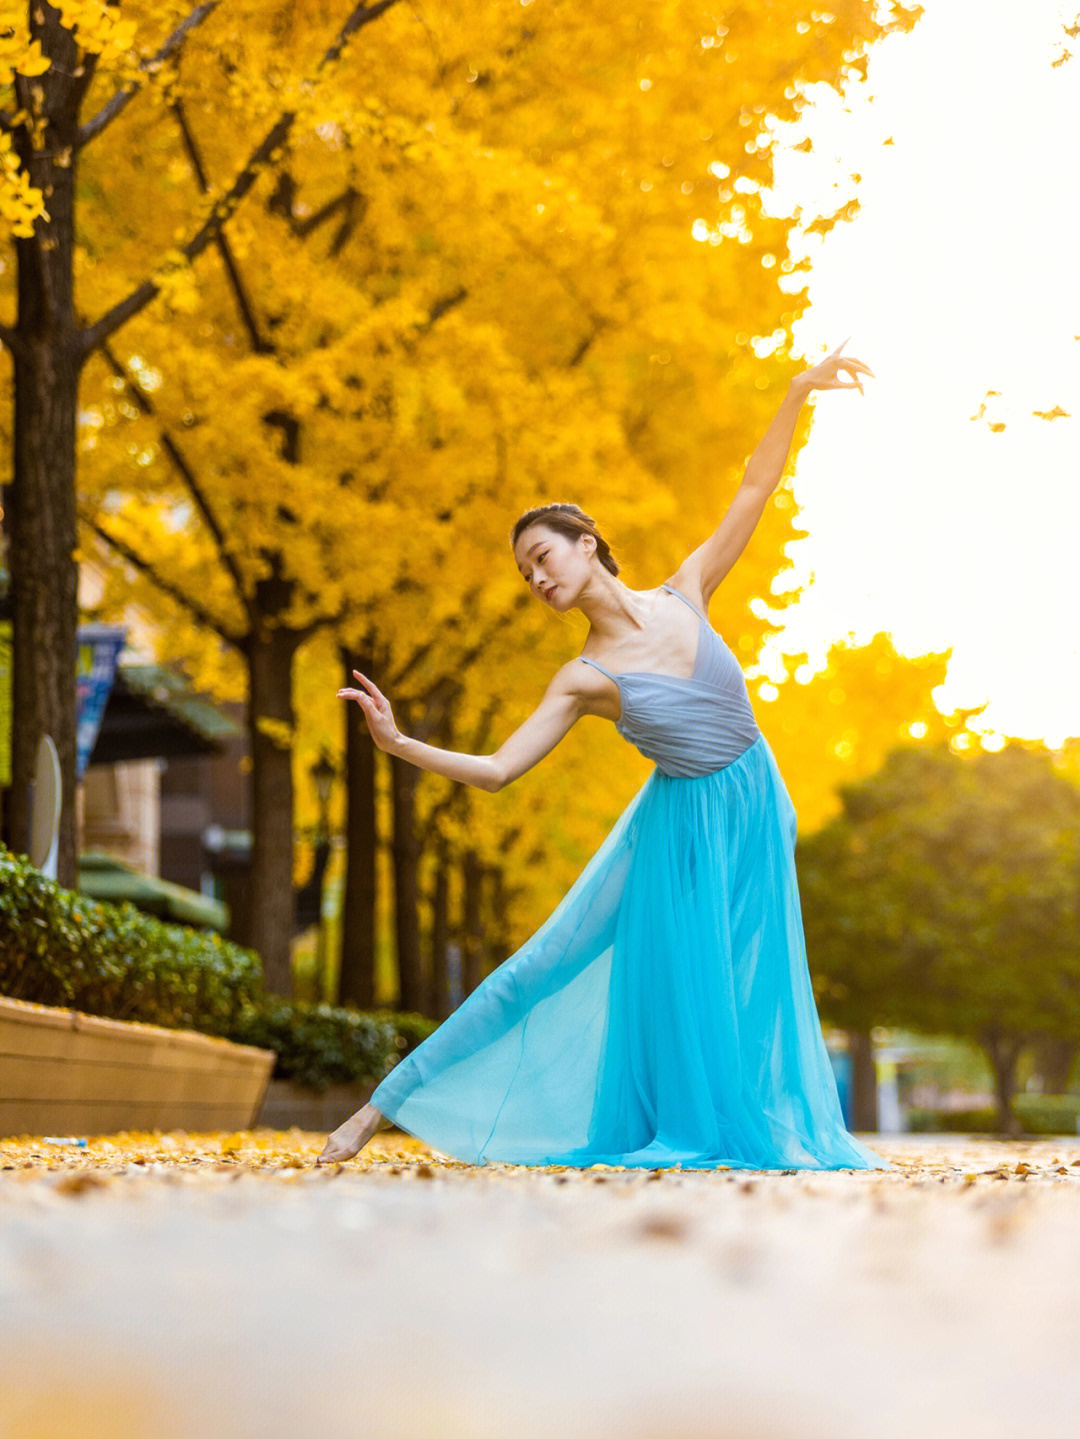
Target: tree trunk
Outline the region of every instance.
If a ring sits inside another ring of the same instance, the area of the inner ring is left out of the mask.
[[[1011,1137],[1019,1137],[1023,1132],[1022,1123],[1012,1111],[1011,1102],[1016,1090],[1016,1066],[1025,1043],[1024,1039],[991,1030],[980,1037],[993,1071],[995,1096],[997,1104],[997,1123],[999,1131]]]
[[[377,846],[375,794],[376,750],[360,705],[350,701],[346,706],[345,770],[347,790],[346,845],[346,868],[341,943],[339,1000],[343,1004],[351,1004],[363,1009],[372,1008],[375,1002],[375,952],[377,909]],[[352,671],[356,661],[342,650],[347,685],[354,686]],[[370,667],[362,662],[358,667],[366,674]]]
[[[508,888],[506,884],[505,871],[502,866],[493,866],[488,871],[491,881],[490,939],[489,948],[493,966],[500,964],[510,957],[511,951],[509,936],[509,913],[510,909]]]
[[[430,983],[427,1014],[440,1020],[447,1018],[450,1012],[449,975],[449,896],[450,884],[449,861],[445,845],[440,844],[437,856],[433,883],[430,961]]]
[[[45,119],[43,148],[35,150],[23,125],[14,128],[14,145],[31,183],[43,191],[49,219],[38,218],[32,237],[16,239],[18,310],[13,358],[15,391],[13,481],[8,498],[13,644],[13,741],[9,833],[15,848],[24,850],[29,840],[30,795],[37,749],[43,735],[51,734],[58,751],[63,785],[57,877],[68,888],[75,883],[76,669],[78,567],[76,560],[75,456],[78,385],[82,360],[80,336],[73,309],[73,229],[79,107],[93,66],[88,56],[82,78],[73,79],[80,52],[53,8],[30,6],[30,30],[55,68],[38,78],[15,80],[19,106],[38,112]]]
[[[874,1062],[872,1037],[868,1031],[848,1030],[847,1035],[852,1066],[851,1073],[851,1095],[852,1129],[857,1131],[874,1132],[879,1127],[876,1067]]]
[[[419,922],[419,893],[418,880],[420,845],[416,831],[415,798],[419,773],[416,767],[396,757],[391,757],[393,808],[393,835],[392,846],[395,904],[395,926],[399,979],[398,1009],[408,1012],[420,1012],[424,1001]]]
[[[300,641],[298,634],[272,622],[272,615],[284,608],[286,586],[273,579],[260,581],[257,590],[262,618],[249,642],[249,729],[252,759],[252,782],[251,943],[262,959],[266,990],[285,997],[292,995],[291,944],[294,930],[292,737],[294,720],[292,688],[294,658]]]
[[[485,939],[483,921],[482,890],[483,870],[475,850],[470,849],[464,854],[463,869],[462,952],[463,956],[462,991],[465,998],[476,989],[483,977],[483,966],[485,955]]]
[[[1067,1092],[1071,1073],[1080,1051],[1080,1040],[1058,1037],[1044,1037],[1035,1043],[1035,1067],[1042,1081],[1044,1094],[1062,1094]]]

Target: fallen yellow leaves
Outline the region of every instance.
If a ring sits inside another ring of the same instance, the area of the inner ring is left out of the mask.
[[[28,1174],[62,1171],[66,1174],[118,1174],[140,1169],[181,1174],[196,1172],[287,1172],[315,1168],[315,1160],[325,1142],[325,1134],[259,1129],[250,1131],[210,1133],[127,1131],[87,1137],[84,1147],[32,1135],[0,1140],[0,1171]],[[382,1133],[352,1164],[355,1168],[376,1167],[380,1169],[425,1166],[433,1174],[432,1164],[453,1165],[454,1161],[433,1161],[428,1150],[413,1136]],[[76,1186],[67,1192],[81,1192]],[[324,1172],[333,1173],[341,1165]]]
[[[731,1167],[707,1171],[687,1169],[631,1169],[599,1164],[586,1169],[560,1165],[534,1166],[494,1163],[476,1166],[441,1155],[407,1133],[387,1129],[376,1135],[359,1156],[343,1164],[315,1166],[326,1137],[322,1132],[259,1130],[208,1133],[127,1131],[87,1138],[83,1147],[69,1141],[80,1136],[24,1136],[0,1141],[0,1174],[24,1179],[61,1174],[52,1186],[60,1193],[79,1195],[107,1183],[111,1177],[144,1173],[185,1181],[254,1175],[289,1180],[327,1181],[342,1173],[422,1180],[454,1178],[487,1179],[502,1177],[522,1182],[539,1175],[559,1183],[620,1181],[626,1183],[661,1181],[678,1185],[686,1175],[710,1176],[718,1183],[733,1182],[735,1191],[752,1196],[761,1183],[773,1194],[793,1184],[808,1194],[856,1186],[875,1189],[939,1184],[965,1191],[996,1183],[1076,1186],[1080,1193],[1080,1138],[1011,1142],[960,1136],[874,1136],[875,1147],[892,1161],[890,1171],[812,1170],[755,1171]]]

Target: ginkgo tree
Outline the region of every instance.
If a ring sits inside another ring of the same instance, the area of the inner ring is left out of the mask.
[[[793,3],[717,16],[711,7],[595,4],[470,5],[429,13],[383,4],[354,9],[339,35],[380,18],[377,41],[340,55],[334,6],[203,6],[189,14],[133,8],[156,38],[139,60],[96,69],[101,102],[75,134],[85,197],[53,251],[52,220],[34,224],[35,253],[63,250],[70,268],[64,322],[50,337],[49,364],[63,360],[68,408],[50,432],[52,449],[73,444],[75,387],[89,357],[80,479],[87,522],[166,596],[247,657],[255,691],[258,660],[275,697],[252,693],[256,804],[267,825],[258,876],[265,947],[280,951],[282,876],[291,872],[290,670],[297,646],[318,627],[338,624],[345,644],[361,643],[419,698],[513,610],[516,570],[490,571],[514,515],[552,487],[583,498],[651,575],[714,525],[793,368],[782,343],[804,297],[783,287],[785,223],[764,216],[757,197],[769,174],[768,115],[794,113],[801,81],[840,81],[867,44],[914,13],[851,2],[821,16]],[[31,559],[15,583],[17,647],[47,637],[16,674],[16,693],[33,693],[16,762],[16,807],[33,735],[68,703],[50,656],[64,653],[55,608],[69,609],[69,589],[46,614]],[[793,514],[776,503],[725,595],[740,658],[751,658],[767,624],[744,607],[775,573]],[[21,374],[16,353],[15,489],[28,497],[48,466],[20,448],[43,398]],[[566,637],[549,632],[521,676],[524,687],[565,651]],[[55,543],[42,560],[63,577],[71,568],[65,497]],[[13,532],[32,547],[34,506],[17,502]],[[75,465],[67,450],[49,481],[68,497]],[[429,630],[468,619],[433,655]],[[108,124],[123,165],[91,143]],[[77,272],[80,309],[100,319],[77,325],[71,294]],[[49,10],[41,48],[62,47]],[[774,357],[764,365],[752,342],[771,335]],[[476,683],[493,677],[476,654]],[[4,332],[18,352],[19,325]]]
[[[248,87],[263,98],[250,117],[261,138],[252,146],[250,125],[244,132],[247,151],[219,192],[189,204],[181,238],[152,256],[137,275],[116,274],[112,303],[84,319],[76,302],[77,243],[86,236],[83,214],[97,187],[80,182],[86,153],[143,98],[151,125],[159,116],[175,57],[218,7],[214,0],[185,11],[170,3],[133,7],[126,13],[99,0],[71,0],[54,7],[35,0],[26,7],[7,7],[5,29],[15,50],[5,56],[8,104],[0,118],[19,171],[4,171],[4,194],[14,207],[15,317],[0,325],[0,339],[11,355],[13,371],[12,474],[6,510],[14,638],[12,793],[8,825],[17,845],[25,840],[32,766],[39,738],[49,732],[58,746],[63,786],[58,870],[64,883],[74,880],[75,679],[73,665],[77,609],[75,429],[80,377],[89,356],[169,287],[169,276],[205,251],[310,104],[319,72],[335,66],[348,38],[383,14],[395,0],[342,8],[322,31],[320,52],[307,45],[286,85],[260,71],[246,76]],[[259,33],[265,6],[233,6],[232,18]],[[141,214],[153,214],[153,190],[142,195]]]

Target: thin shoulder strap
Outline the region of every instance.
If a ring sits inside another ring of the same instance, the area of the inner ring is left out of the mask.
[[[701,618],[707,620],[707,616],[686,596],[669,584],[665,583],[660,587],[675,595],[687,605]]]
[[[617,683],[616,676],[598,662],[582,655],[577,657],[587,664],[591,665],[596,668],[615,683]]]

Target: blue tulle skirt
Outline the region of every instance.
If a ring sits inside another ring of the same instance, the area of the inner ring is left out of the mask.
[[[809,977],[795,867],[796,815],[771,750],[762,735],[733,764],[702,777],[676,778],[654,770],[545,924],[480,984],[436,1031],[393,1068],[373,1092],[371,1103],[399,1127],[458,1161],[539,1165],[716,1168],[888,1168],[890,1164],[846,1131]]]

